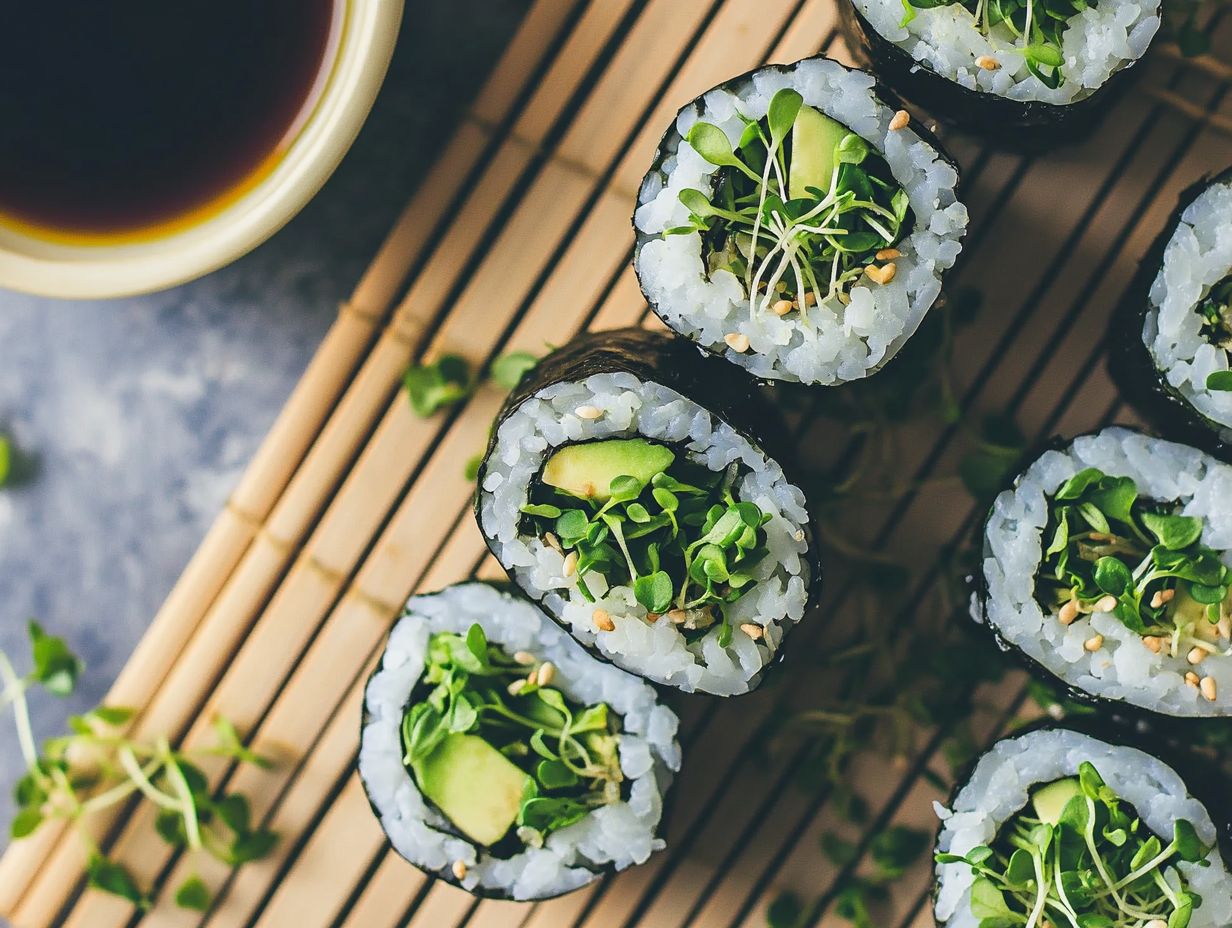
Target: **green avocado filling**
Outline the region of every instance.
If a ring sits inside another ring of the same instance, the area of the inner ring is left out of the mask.
[[[850,287],[864,275],[877,284],[889,283],[895,273],[896,248],[912,224],[908,195],[894,179],[887,163],[864,139],[822,112],[804,104],[800,93],[786,88],[774,94],[764,119],[743,118],[745,129],[734,150],[724,130],[707,122],[696,123],[687,134],[687,143],[716,168],[711,196],[697,189],[683,189],[678,197],[690,211],[689,225],[669,229],[664,235],[700,233],[703,262],[710,276],[726,271],[741,282],[751,315],[770,312],[782,316],[826,302],[848,303]]]
[[[593,809],[620,800],[623,778],[618,751],[619,718],[604,702],[584,707],[551,685],[556,668],[522,652],[511,656],[488,642],[481,626],[475,623],[466,634],[436,633],[430,639],[424,672],[402,723],[404,762],[422,792],[465,836],[497,853],[515,853],[523,846],[541,847],[546,836],[581,819]]]
[[[1166,845],[1146,828],[1134,809],[1115,794],[1091,763],[1083,762],[1077,775],[1037,788],[1029,806],[1007,822],[990,846],[978,846],[965,855],[937,854],[937,862],[967,864],[976,878],[971,890],[971,912],[982,928],[1139,928],[1158,924],[1173,928],[1185,928],[1202,901],[1175,866],[1179,860],[1208,867],[1210,848],[1202,843],[1190,821],[1176,820],[1171,841]]]
[[[1051,499],[1050,516],[1043,535],[1047,546],[1037,585],[1042,606],[1057,612],[1064,625],[1095,611],[1112,613],[1126,627],[1143,637],[1144,645],[1158,653],[1165,649],[1174,657],[1184,656],[1195,666],[1210,655],[1229,655],[1232,624],[1232,569],[1224,564],[1218,551],[1202,543],[1204,520],[1175,513],[1176,507],[1141,498],[1134,479],[1109,475],[1090,467],[1070,478]],[[1089,649],[1098,650],[1097,635],[1088,642]]]
[[[665,615],[687,636],[699,634],[719,623],[719,643],[726,648],[733,634],[729,608],[757,585],[753,570],[767,555],[765,524],[772,518],[754,503],[738,501],[732,493],[737,474],[734,467],[717,473],[684,460],[663,444],[640,439],[611,439],[566,446],[550,456],[523,512],[529,518],[531,532],[565,553],[565,573],[576,578],[578,592],[590,602],[612,587],[628,586],[652,623]],[[596,627],[602,632],[615,628],[605,610],[596,610]],[[762,627],[746,622],[741,630],[757,639],[764,634]]]
[[[918,11],[948,5],[959,5],[971,14],[975,25],[981,34],[993,40],[993,44],[1022,55],[1028,71],[1047,87],[1055,90],[1064,83],[1063,35],[1073,17],[1089,7],[1097,7],[1097,0],[902,0],[905,13],[899,25],[905,28],[916,16]],[[982,56],[973,62],[973,69],[998,70],[1001,65],[1000,61],[989,56]]]
[[[1209,342],[1226,353],[1232,364],[1232,274],[1213,286],[1198,305],[1197,310],[1203,320],[1200,334]],[[1209,373],[1206,383],[1207,388],[1213,391],[1232,391],[1232,369]]]

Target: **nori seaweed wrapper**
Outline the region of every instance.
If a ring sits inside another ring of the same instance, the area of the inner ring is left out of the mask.
[[[793,71],[800,63],[817,58],[829,60],[849,72],[860,70],[843,64],[824,55],[817,55],[784,65],[771,64],[752,69],[722,82],[695,97],[679,109],[662,136],[656,150],[655,158],[643,178],[637,200],[638,207],[645,201],[645,192],[654,177],[662,175],[662,165],[669,157],[673,157],[683,139],[676,127],[681,114],[695,106],[708,94],[715,90],[724,90],[734,93],[734,86],[748,80],[756,73]],[[958,177],[955,187],[955,195],[959,203],[963,201],[962,168],[943,146],[939,138],[919,120],[911,119],[910,129],[924,142],[935,150],[941,161],[950,166]],[[878,74],[870,73],[874,80],[872,91],[876,99],[892,108],[898,105],[897,98],[883,86]],[[637,227],[635,217],[631,217],[635,240],[634,268],[637,269],[637,255],[647,242],[660,238],[661,234],[646,233]],[[641,282],[639,274],[639,287],[650,308],[669,329],[676,331],[656,301],[652,299]],[[694,343],[704,352],[725,359],[725,349]],[[871,377],[895,360],[906,345],[879,366],[864,376]],[[796,380],[762,379],[762,383],[769,385],[795,384]],[[943,273],[942,278],[961,264],[964,252],[960,250],[954,265]],[[943,289],[935,299],[929,310],[942,304],[946,295]],[[923,325],[929,320],[927,311],[919,325]],[[809,387],[821,385],[802,381],[803,386]],[[687,333],[678,333],[688,339]]]
[[[1182,778],[1190,795],[1205,807],[1216,829],[1216,843],[1219,854],[1228,868],[1232,870],[1232,811],[1227,798],[1227,785],[1210,759],[1193,751],[1187,744],[1161,740],[1152,733],[1105,722],[1097,718],[1084,717],[1059,720],[1043,719],[1016,729],[998,740],[1010,740],[1035,731],[1073,731],[1112,745],[1137,749],[1167,764]],[[944,804],[952,809],[958,793],[967,785],[981,759],[995,747],[995,743],[965,764],[959,772]],[[932,888],[930,908],[935,912],[936,896],[941,891],[934,864],[931,881]],[[934,835],[934,849],[938,845],[945,823],[940,821]],[[1172,835],[1157,836],[1166,843]]]
[[[1112,318],[1108,335],[1109,371],[1121,393],[1140,415],[1164,436],[1193,445],[1225,461],[1232,462],[1232,445],[1221,438],[1219,425],[1204,416],[1168,382],[1164,373],[1159,370],[1143,339],[1144,320],[1150,307],[1149,295],[1152,284],[1162,268],[1168,243],[1179,226],[1183,212],[1211,185],[1232,182],[1232,167],[1216,175],[1204,177],[1183,191],[1174,210],[1162,230],[1141,261],[1130,286]]]
[[[478,885],[467,890],[449,867],[441,871],[423,868],[417,861],[402,858],[428,876],[441,880],[475,897],[503,901],[515,901],[508,892]],[[674,807],[674,795],[671,788],[673,778],[669,770],[667,782],[660,784],[661,815],[653,836],[663,837],[670,812]],[[464,582],[490,586],[502,593],[525,599],[515,585],[506,581],[473,580]],[[474,841],[460,832],[438,806],[425,796],[421,796],[426,806],[438,812],[448,824],[447,832],[457,838],[478,847]],[[574,865],[594,873],[596,880],[605,875],[614,875],[619,872],[613,862],[601,865],[579,863]],[[357,763],[356,773],[364,790],[369,807],[384,831],[384,823],[379,810],[371,797],[366,779]],[[361,706],[360,733],[366,729],[370,718],[365,699]],[[428,596],[434,597],[448,595],[454,584],[434,592],[416,595],[416,599]],[[560,897],[578,890],[569,890],[561,893],[516,901],[531,902]],[[380,671],[382,661],[378,663],[365,680],[364,689],[365,694],[372,677]],[[390,842],[390,850],[402,857]],[[593,880],[578,889],[594,884]],[[405,611],[398,621],[405,616]]]
[[[1185,745],[1202,742],[1212,726],[1225,726],[1232,730],[1232,717],[1219,715],[1174,715],[1088,692],[1054,673],[1007,638],[988,613],[987,605],[989,596],[983,565],[984,558],[990,556],[986,540],[986,526],[993,512],[991,507],[988,516],[978,524],[976,544],[981,553],[980,562],[971,581],[973,594],[972,613],[982,627],[988,630],[997,648],[1035,678],[1053,688],[1058,698],[1099,713],[1110,722],[1141,732],[1157,732],[1161,738],[1174,739]],[[1049,450],[1066,450],[1079,436],[1067,439],[1056,437],[1045,443],[1034,452],[1024,456],[1004,490],[1014,490],[1022,473],[1036,460]],[[1152,438],[1157,437],[1129,425],[1110,426],[1138,432]],[[1038,573],[1038,562],[1032,569]]]
[[[621,372],[668,387],[708,411],[713,418],[726,424],[782,467],[786,480],[807,493],[807,486],[799,472],[783,416],[758,387],[757,381],[742,369],[700,349],[687,338],[635,328],[585,333],[551,353],[525,374],[498,414],[478,473],[473,512],[491,552],[497,554],[493,540],[483,533],[480,510],[485,478],[500,426],[520,405],[535,394],[556,383],[581,381],[594,375]],[[810,572],[805,612],[815,605],[820,592],[821,568],[816,535],[811,524],[804,525],[808,549],[804,556]],[[783,637],[775,654],[748,691],[758,688],[770,668],[784,658],[788,638],[797,623],[785,624]],[[522,588],[521,593],[540,604],[547,592]],[[545,607],[545,612],[568,633],[568,625]],[[596,647],[587,649],[599,660],[608,660]]]
[[[934,71],[911,56],[909,52],[879,34],[850,0],[838,0],[843,33],[847,46],[858,63],[876,73],[893,94],[925,110],[940,121],[978,136],[993,145],[1021,153],[1040,153],[1083,140],[1095,131],[1102,117],[1132,81],[1131,72],[1137,60],[1129,62],[1087,97],[1067,104],[1012,100],[1000,95],[969,88]]]

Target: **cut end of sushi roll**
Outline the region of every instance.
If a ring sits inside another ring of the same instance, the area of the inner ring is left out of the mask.
[[[1150,284],[1136,289],[1124,313],[1116,318],[1113,342],[1121,342],[1128,357],[1115,359],[1114,372],[1128,393],[1159,426],[1189,424],[1186,436],[1220,454],[1227,451],[1232,439],[1232,169],[1197,185],[1183,197],[1178,214],[1144,264],[1144,272],[1150,275]]]
[[[381,662],[366,687],[358,769],[370,802],[394,850],[416,866],[478,895],[519,900],[549,898],[577,889],[604,873],[641,863],[665,844],[657,835],[665,792],[680,764],[676,715],[660,704],[650,686],[589,656],[529,602],[482,583],[467,583],[410,599],[405,616],[394,626]]]
[[[957,259],[969,217],[956,195],[958,172],[932,139],[927,140],[905,111],[895,111],[878,98],[872,76],[824,58],[812,58],[787,66],[766,67],[718,86],[682,109],[662,141],[654,164],[643,182],[634,219],[638,242],[634,263],[643,292],[654,310],[669,327],[762,378],[828,385],[860,379],[877,371],[902,348],[940,295],[942,277]]]
[[[813,598],[819,573],[804,494],[756,437],[774,416],[749,378],[679,339],[632,329],[586,337],[540,362],[535,380],[508,401],[480,472],[476,516],[491,549],[517,585],[593,653],[647,679],[686,690],[734,696],[754,688]]]
[[[1044,727],[999,742],[980,758],[947,807],[937,806],[942,823],[938,836],[934,912],[937,924],[946,928],[976,928],[981,925],[1115,925],[1216,928],[1232,924],[1232,880],[1217,844],[1226,825],[1212,818],[1222,811],[1208,807],[1173,767],[1142,749],[1068,728]]]
[[[940,118],[992,140],[1035,151],[1086,136],[1098,123],[1098,110],[1117,87],[1125,87],[1124,73],[1142,58],[1160,28],[1161,0],[1102,0],[1098,3],[989,3],[982,0],[953,0],[941,3],[906,0],[846,0],[841,5],[848,42],[893,91]],[[1025,39],[1028,13],[1033,21],[1029,39]]]
[[[985,527],[982,581],[974,615],[992,629],[1001,644],[1059,679],[1077,698],[1111,701],[1166,716],[1207,717],[1232,715],[1232,468],[1197,449],[1115,426],[1043,454],[996,500]]]

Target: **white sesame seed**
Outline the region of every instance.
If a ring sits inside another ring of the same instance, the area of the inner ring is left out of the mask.
[[[1104,641],[1104,636],[1097,634],[1084,641],[1084,649],[1089,652],[1096,652],[1102,648]]]
[[[1217,693],[1217,686],[1215,678],[1209,676],[1202,679],[1200,685],[1200,690],[1204,698],[1212,702],[1216,701]]]
[[[898,110],[892,118],[889,124],[890,131],[898,131],[907,127],[910,121],[910,114],[905,110]]]
[[[744,633],[754,641],[764,638],[765,631],[762,626],[752,623],[742,623],[739,627]]]
[[[466,878],[468,870],[467,866],[462,860],[455,860],[451,869],[455,878],[460,881]]]
[[[547,687],[555,677],[555,666],[550,662],[546,662],[539,667],[537,675],[537,679],[539,687]]]
[[[603,631],[614,631],[615,625],[608,612],[605,609],[599,608],[594,610],[592,616],[592,620],[595,626]]]
[[[536,659],[534,655],[526,651],[517,651],[513,656],[516,663],[523,665],[531,665],[535,663]]]
[[[594,420],[599,418],[603,413],[599,407],[592,405],[583,405],[575,408],[575,414],[580,418],[588,420]]]
[[[999,61],[994,57],[987,55],[981,55],[975,59],[975,64],[983,70],[993,71],[998,70],[1001,66]]]
[[[743,353],[749,350],[750,344],[748,336],[742,333],[730,333],[724,336],[725,343],[733,350],[739,353]]]

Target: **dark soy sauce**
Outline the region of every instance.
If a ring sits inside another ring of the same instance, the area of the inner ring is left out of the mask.
[[[273,166],[317,100],[337,43],[344,0],[6,0],[0,34],[0,222],[56,238],[102,239],[150,234],[219,209]]]

